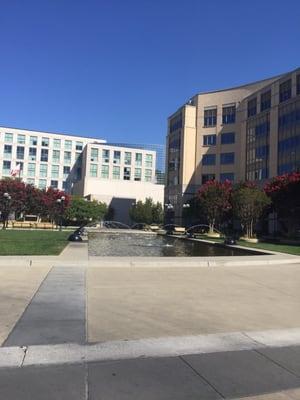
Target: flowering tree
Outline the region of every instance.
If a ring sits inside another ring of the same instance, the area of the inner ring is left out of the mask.
[[[256,224],[258,220],[261,216],[265,208],[269,205],[271,201],[267,196],[264,191],[259,188],[253,183],[245,182],[235,186],[232,193],[232,202],[233,212],[236,217],[240,220],[241,224],[247,238],[252,238],[254,233],[254,229]]]
[[[0,203],[1,219],[4,229],[7,225],[9,214],[15,213],[15,218],[22,214],[34,214],[40,216],[46,216],[56,221],[61,218],[69,205],[70,197],[62,191],[50,188],[42,191],[36,188],[32,185],[26,184],[19,179],[4,179],[0,181]],[[63,197],[64,197],[64,202],[56,202]]]
[[[57,222],[61,220],[63,216],[70,204],[70,196],[63,191],[49,187],[48,189],[42,191],[41,200],[42,200],[41,207],[41,214],[50,218],[50,220]],[[65,200],[61,201],[62,197]]]
[[[300,222],[300,172],[294,172],[292,173],[286,174],[273,178],[270,182],[266,184],[264,189],[266,194],[272,201],[273,207],[276,212],[281,219],[287,223],[287,228],[288,234],[292,235],[295,231],[295,229]]]
[[[230,198],[231,200],[232,185],[230,181],[226,181],[222,183],[214,180],[211,180],[202,185],[197,194],[200,204],[200,206],[207,219],[209,226],[209,232],[213,233],[216,223],[219,223],[226,213],[227,213],[232,209]]]
[[[26,196],[26,186],[23,182],[19,180],[8,179],[4,179],[0,181],[0,202],[1,220],[3,225],[3,229],[5,229],[8,222],[8,218],[11,213],[17,214],[23,212],[25,208]]]

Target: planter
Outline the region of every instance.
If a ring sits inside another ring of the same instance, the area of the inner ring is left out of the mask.
[[[215,238],[219,238],[220,237],[220,233],[214,232],[212,233],[207,233],[206,236],[208,237]]]
[[[242,240],[246,242],[253,243],[257,243],[260,241],[256,238],[252,238],[242,237],[239,239]]]

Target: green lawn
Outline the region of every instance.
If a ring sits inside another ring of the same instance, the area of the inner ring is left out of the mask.
[[[22,230],[0,230],[0,255],[59,255],[61,252],[68,243],[67,238],[70,234],[70,232],[61,231],[44,231],[40,230],[36,231]]]
[[[255,249],[255,248],[268,251],[272,251],[286,253],[294,255],[299,255],[300,257],[300,246],[298,245],[297,245],[276,244],[265,242],[253,243],[249,243],[245,241],[241,240],[237,240],[237,245],[248,247]],[[201,239],[219,243],[223,243],[224,242],[224,238],[212,238],[205,235],[198,236],[198,238]]]

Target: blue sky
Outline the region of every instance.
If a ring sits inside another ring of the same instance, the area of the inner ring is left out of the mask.
[[[300,2],[296,0],[252,0],[247,2],[239,0],[218,0],[207,2],[199,0],[34,0],[0,0],[0,49],[1,53],[0,70],[0,125],[40,130],[64,132],[105,138],[112,142],[164,143],[167,117],[194,94],[198,92],[234,86],[285,72],[300,66]]]

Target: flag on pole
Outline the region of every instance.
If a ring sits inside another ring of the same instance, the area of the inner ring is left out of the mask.
[[[11,176],[15,177],[19,174],[20,177],[21,167],[21,165],[19,164],[17,164],[16,167],[11,169],[10,174]]]

